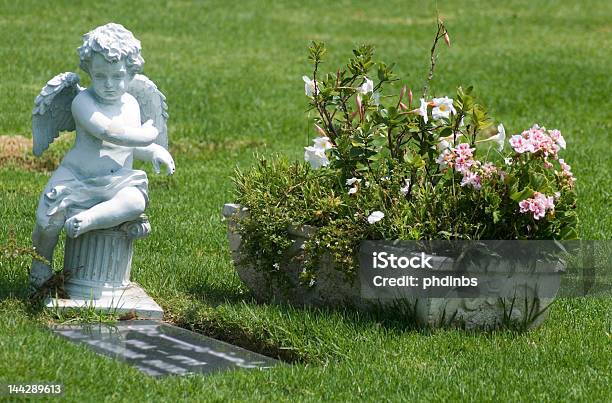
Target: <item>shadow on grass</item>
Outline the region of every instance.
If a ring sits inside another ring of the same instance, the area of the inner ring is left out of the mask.
[[[467,337],[474,336],[489,338],[502,333],[511,337],[520,337],[524,330],[508,328],[481,330],[468,330],[458,327],[431,328],[417,325],[415,307],[404,301],[398,301],[392,305],[373,305],[367,309],[360,309],[349,305],[327,306],[294,305],[286,302],[257,300],[252,292],[237,287],[203,281],[186,290],[188,306],[181,308],[169,307],[168,319],[178,326],[290,363],[310,363],[318,365],[330,360],[341,360],[349,355],[351,346],[338,344],[336,339],[320,335],[332,329],[343,329],[356,334],[365,334],[375,329],[398,334],[410,333],[425,337],[433,336],[442,332],[457,332]],[[315,348],[309,339],[319,340]],[[340,338],[347,338],[345,333]]]
[[[436,330],[417,326],[411,306],[400,304],[384,308],[373,306],[371,310],[365,311],[349,306],[297,306],[282,302],[272,302],[257,300],[250,291],[243,291],[239,288],[228,287],[202,282],[185,291],[190,301],[195,301],[184,308],[169,307],[165,319],[180,327],[203,334],[288,363],[311,363],[317,365],[329,360],[340,360],[350,352],[338,345],[331,338],[328,343],[313,334],[318,326],[324,326],[331,321],[335,323],[334,328],[347,328],[356,333],[371,331],[375,327],[398,333],[417,332],[424,336],[432,335]],[[320,339],[322,350],[313,351],[304,340],[316,337]],[[249,321],[248,316],[253,316],[257,320]]]
[[[200,301],[214,307],[220,305],[229,303],[231,304],[240,303],[245,301],[251,303],[256,303],[255,299],[252,293],[248,290],[223,284],[213,283],[207,281],[203,281],[186,288],[188,289],[181,290],[195,300]]]
[[[366,311],[349,306],[297,306],[282,302],[258,301],[251,292],[232,283],[220,283],[201,281],[184,291],[186,305],[182,307],[174,305],[172,299],[159,298],[166,311],[165,321],[186,329],[197,332],[288,363],[321,365],[328,361],[341,361],[350,355],[351,341],[344,345],[328,335],[337,329],[356,334],[367,333],[377,328],[396,333],[415,332],[426,337],[441,331],[417,326],[411,305],[399,303],[393,306],[373,306]],[[28,294],[24,278],[14,278],[0,286],[0,301],[7,298],[19,299],[23,304],[25,314],[32,317],[45,316],[43,298],[31,299]],[[51,315],[48,319],[54,321],[72,318],[84,322],[101,322],[104,315],[93,315],[86,312],[77,312],[62,318]],[[340,337],[347,339],[345,334]],[[469,334],[474,332],[464,331]]]

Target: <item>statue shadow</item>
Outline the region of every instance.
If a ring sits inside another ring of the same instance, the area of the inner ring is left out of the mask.
[[[5,279],[0,286],[0,302],[9,299],[28,300],[27,283],[19,278],[12,279]]]
[[[29,291],[27,277],[23,278],[17,278],[5,279],[0,286],[0,304],[9,300],[15,300],[19,303],[23,304],[24,312],[29,316],[34,317],[40,314],[45,309],[44,300],[41,296],[33,296]]]

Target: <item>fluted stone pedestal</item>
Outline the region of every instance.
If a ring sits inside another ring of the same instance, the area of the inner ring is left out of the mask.
[[[67,279],[64,287],[70,298],[68,299],[51,298],[46,301],[46,306],[59,309],[80,308],[93,308],[97,310],[121,314],[133,311],[139,318],[163,319],[163,310],[141,287],[130,281],[130,275],[134,240],[148,235],[151,230],[147,217],[143,215],[138,220],[127,222],[117,227],[91,231],[76,238],[67,238],[64,257],[64,269]]]

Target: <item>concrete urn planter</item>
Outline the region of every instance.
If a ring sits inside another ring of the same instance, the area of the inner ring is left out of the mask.
[[[564,267],[549,267],[542,271],[542,276],[547,276],[547,290],[536,287],[530,287],[526,294],[528,298],[523,298],[519,301],[512,301],[506,298],[487,297],[467,298],[451,292],[445,298],[429,298],[405,297],[401,301],[391,298],[372,299],[363,297],[359,278],[350,279],[342,272],[334,268],[334,263],[329,255],[322,256],[317,270],[317,276],[315,285],[302,284],[299,280],[299,276],[303,269],[303,243],[317,231],[317,227],[305,226],[297,228],[289,228],[289,234],[294,243],[282,257],[278,270],[282,272],[283,281],[278,281],[278,277],[261,270],[245,261],[241,236],[238,231],[240,218],[248,214],[248,210],[236,204],[225,204],[222,213],[227,223],[229,244],[237,274],[258,300],[268,302],[272,301],[299,306],[326,306],[330,307],[349,306],[362,310],[396,309],[401,306],[407,320],[416,321],[418,325],[426,327],[459,327],[467,329],[493,329],[513,323],[525,328],[533,328],[542,324],[548,313],[548,307],[553,301],[560,284],[560,273]],[[493,288],[501,285],[494,284]]]

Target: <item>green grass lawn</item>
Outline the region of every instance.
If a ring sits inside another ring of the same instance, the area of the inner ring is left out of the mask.
[[[108,359],[51,334],[44,325],[55,317],[29,304],[25,294],[29,259],[0,254],[0,382],[63,382],[69,401],[159,401],[189,397],[194,400],[352,400],[389,401],[401,399],[446,400],[608,401],[612,399],[612,302],[608,299],[558,299],[543,327],[528,333],[468,333],[457,330],[419,331],[391,317],[256,304],[234,272],[220,211],[223,203],[232,201],[231,173],[236,165],[246,169],[254,160],[254,152],[302,158],[308,135],[302,75],[311,73],[305,50],[311,39],[325,40],[329,49],[326,67],[330,70],[347,59],[354,44],[372,42],[383,60],[397,63],[397,72],[418,95],[428,68],[428,53],[435,27],[435,6],[426,1],[336,2],[243,1],[169,2],[153,7],[142,1],[82,2],[0,2],[0,135],[31,136],[32,101],[47,80],[61,71],[77,71],[87,86],[85,74],[79,70],[76,49],[84,32],[109,21],[122,23],[142,41],[146,73],[166,95],[170,109],[169,134],[178,172],[171,178],[155,176],[148,165],[151,203],[148,211],[154,232],[136,245],[132,276],[165,308],[167,321],[294,362],[265,372],[247,371],[155,380],[122,363]],[[610,133],[612,123],[610,63],[612,3],[608,1],[468,1],[439,2],[439,9],[452,36],[452,49],[442,49],[432,87],[434,95],[452,95],[457,85],[474,85],[481,100],[512,135],[536,123],[561,129],[569,145],[564,155],[578,179],[580,235],[583,239],[612,239]],[[6,243],[12,229],[18,246],[29,247],[38,196],[49,177],[42,164],[4,162],[0,167],[0,246]],[[70,141],[53,145],[45,158],[52,166]]]

